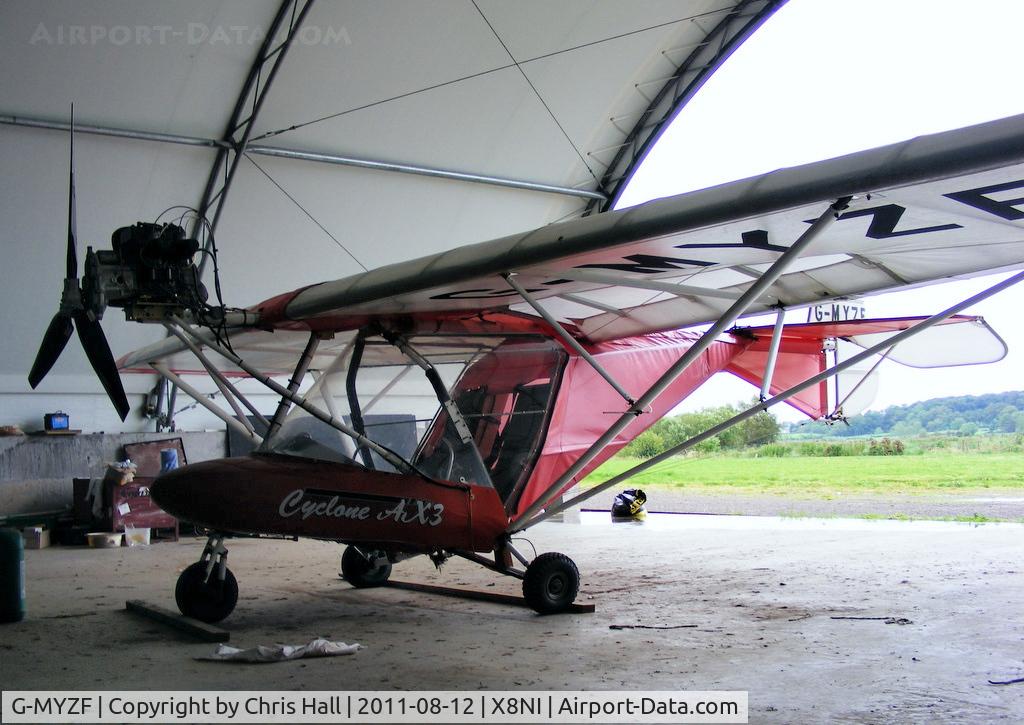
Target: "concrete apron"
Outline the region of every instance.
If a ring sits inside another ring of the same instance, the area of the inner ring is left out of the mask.
[[[28,616],[25,622],[0,626],[0,679],[4,689],[173,690],[544,689],[749,690],[751,722],[806,722],[845,719],[868,722],[1024,721],[1024,685],[993,686],[988,681],[1024,677],[1024,525],[870,526],[870,521],[848,530],[819,524],[747,527],[724,526],[714,517],[690,517],[672,525],[548,522],[526,533],[538,550],[567,552],[578,564],[583,578],[579,601],[596,603],[597,613],[540,617],[528,609],[393,589],[355,590],[337,576],[341,546],[318,541],[229,541],[230,564],[240,583],[240,601],[224,624],[237,648],[276,643],[303,644],[318,636],[366,646],[353,656],[255,666],[194,661],[216,647],[125,611],[126,599],[141,599],[172,609],[176,574],[199,557],[202,539],[111,550],[61,548],[27,551]],[[440,574],[422,557],[395,566],[392,578],[518,594],[519,583],[458,559],[447,563]],[[912,621],[905,625],[854,617],[890,617]],[[641,625],[645,628],[610,629],[614,625]]]

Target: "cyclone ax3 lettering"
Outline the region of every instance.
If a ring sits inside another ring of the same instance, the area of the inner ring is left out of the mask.
[[[430,527],[438,526],[443,522],[444,504],[418,499],[388,497],[345,492],[335,492],[312,489],[297,489],[284,496],[278,508],[278,513],[283,518],[298,517],[305,521],[313,517],[344,519],[354,521],[393,521],[400,524],[417,524]]]

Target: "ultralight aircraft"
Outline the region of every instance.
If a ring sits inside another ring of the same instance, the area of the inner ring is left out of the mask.
[[[516,534],[784,400],[812,418],[840,418],[844,400],[830,396],[830,380],[864,362],[886,358],[921,367],[998,361],[1006,347],[982,319],[957,313],[1024,278],[1024,271],[930,317],[784,324],[785,310],[966,276],[1024,267],[1024,116],[1017,116],[764,175],[452,250],[278,295],[245,310],[210,304],[194,259],[201,246],[175,224],[140,223],[115,231],[111,250],[87,251],[84,277],[78,278],[72,175],[65,287],[60,309],[49,326],[29,378],[33,387],[47,374],[76,327],[91,362],[123,419],[129,408],[119,373],[160,373],[258,446],[252,455],[192,464],[160,476],[151,496],[166,511],[210,530],[202,555],[177,581],[176,598],[182,613],[213,623],[231,614],[239,595],[224,541],[239,535],[305,536],[344,543],[342,575],[357,588],[381,585],[403,558],[426,554],[438,565],[454,555],[521,580],[525,599],[538,613],[564,612],[578,594],[579,570],[567,555],[550,552],[527,559],[511,542]],[[759,404],[608,481],[562,501],[576,483],[722,370],[761,386]],[[114,361],[98,323],[106,306],[121,307],[129,320],[164,325],[169,337]],[[258,380],[281,399],[273,415],[265,416],[236,387],[238,377]],[[192,373],[211,376],[231,410],[213,404],[184,379]],[[393,412],[426,394],[435,399],[433,417]],[[741,315],[775,312],[775,325],[738,327]],[[859,352],[829,365],[836,340],[859,347]],[[374,414],[385,400],[390,414]]]

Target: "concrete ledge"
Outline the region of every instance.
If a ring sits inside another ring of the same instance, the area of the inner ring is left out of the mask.
[[[207,432],[95,434],[67,436],[18,436],[0,437],[0,514],[14,514],[72,506],[72,478],[102,476],[107,462],[123,458],[124,444],[181,438],[188,462],[195,462],[223,457],[226,449],[226,437],[223,431]]]

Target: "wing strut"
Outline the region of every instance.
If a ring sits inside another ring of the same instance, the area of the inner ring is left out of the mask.
[[[780,306],[778,310],[767,359],[759,398],[762,402],[769,396],[771,384],[775,369],[783,331],[785,323],[784,320],[786,311],[784,307]]]
[[[296,395],[319,345],[321,337],[316,332],[311,332],[305,348],[298,362],[287,387],[287,391],[291,396],[282,396],[271,422],[270,426],[264,439],[264,447],[275,435],[281,427],[292,404],[292,396]]]
[[[720,335],[733,325],[736,319],[752,304],[767,291],[808,246],[837,219],[842,210],[847,207],[851,197],[842,197],[829,206],[815,221],[742,295],[702,336],[695,344],[691,347],[637,400],[635,404],[614,423],[583,454],[523,512],[510,522],[507,531],[512,532],[523,530],[523,522],[529,521],[560,491],[564,488],[621,432],[633,421],[634,417],[645,409],[679,377]]]
[[[635,406],[635,400],[597,361],[541,304],[514,279],[514,272],[503,275],[509,285],[551,326],[561,339],[581,356],[627,403],[631,408]]]
[[[169,323],[164,323],[164,327],[190,349],[199,361],[209,373],[234,411],[239,422],[248,429],[250,434],[254,434],[255,430],[239,407],[236,399],[242,402],[262,425],[269,428],[270,423],[258,410],[255,406],[244,397],[230,381],[227,377],[222,374],[196,344],[179,330]]]
[[[250,438],[259,446],[265,440],[259,436],[244,417],[246,425],[244,425],[225,411],[210,401],[208,397],[189,384],[162,363],[151,363],[150,366],[160,375],[192,398],[196,402],[222,420],[241,435]]]
[[[849,400],[861,387],[870,377],[875,371],[889,356],[895,347],[890,347],[882,353],[879,358],[851,389],[844,398],[838,401],[838,393],[836,403],[833,411],[824,419],[831,421],[846,421],[846,416],[842,415],[844,407]]]
[[[751,417],[836,374],[874,355],[888,351],[903,341],[933,326],[971,306],[1007,288],[1024,280],[1024,272],[1020,272],[997,284],[909,328],[790,388],[685,441],[582,493],[545,511],[539,516],[529,519],[524,515],[511,523],[508,529],[510,533],[521,531],[563,511],[636,475]]]

